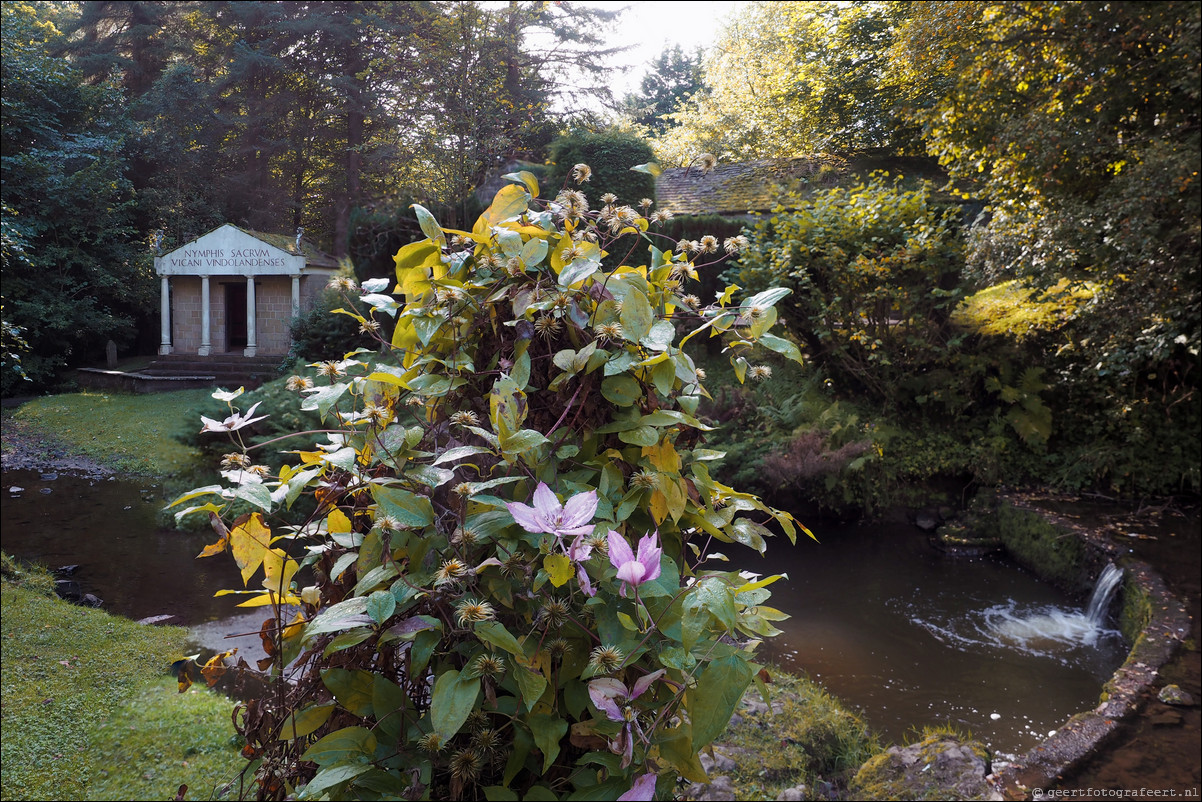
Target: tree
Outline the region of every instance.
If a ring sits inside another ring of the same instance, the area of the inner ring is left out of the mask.
[[[640,84],[640,91],[626,96],[623,100],[624,111],[630,116],[633,122],[644,127],[654,136],[663,136],[670,124],[666,118],[703,87],[700,51],[688,55],[676,44],[670,49],[663,51],[650,65]]]
[[[1150,379],[1168,389],[1165,402],[1196,395],[1200,343],[1199,184],[1200,6],[1195,3],[916,3],[900,31],[899,47],[933,65],[934,84],[947,90],[914,114],[926,127],[931,149],[954,177],[976,180],[990,203],[988,220],[976,232],[971,262],[990,280],[1019,276],[1040,286],[1050,286],[1063,278],[1090,283],[1097,296],[1066,331],[1061,355],[1073,358],[1075,374],[1130,376],[1128,392]]]
[[[59,32],[49,21],[53,6],[39,3],[4,3],[3,8],[3,77],[5,87],[2,118],[3,157],[0,161],[5,232],[18,231],[20,248],[5,247],[3,272],[5,322],[23,328],[30,347],[22,365],[37,389],[52,384],[62,369],[98,355],[109,338],[124,346],[134,339],[138,317],[154,305],[150,261],[132,226],[133,194],[121,148],[129,129],[117,91],[109,84],[90,86],[53,52],[60,44]],[[6,373],[3,388],[6,394],[13,388]]]
[[[818,153],[882,149],[891,152],[910,152],[916,149],[916,131],[900,116],[906,88],[884,80],[898,12],[892,4],[809,2],[750,3],[735,18],[704,59],[704,89],[672,117],[676,123],[656,145],[665,161],[684,164],[699,152],[715,153],[722,160],[793,157]]]

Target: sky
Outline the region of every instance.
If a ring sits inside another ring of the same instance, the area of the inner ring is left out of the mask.
[[[747,3],[728,0],[678,0],[671,2],[656,0],[633,0],[626,2],[595,0],[589,4],[613,10],[627,6],[628,11],[617,20],[613,34],[613,42],[632,44],[631,50],[619,56],[617,66],[639,67],[653,60],[664,47],[679,44],[686,52],[711,45],[723,21],[735,10]],[[642,75],[638,69],[633,69],[616,81],[615,94],[618,98],[638,88]]]

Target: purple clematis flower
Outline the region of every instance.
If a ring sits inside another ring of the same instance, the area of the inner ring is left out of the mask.
[[[611,530],[608,536],[609,555],[611,563],[617,570],[617,577],[623,581],[621,596],[626,597],[626,585],[635,587],[659,577],[661,572],[660,563],[662,549],[658,544],[658,533],[649,533],[639,540],[637,557],[623,535]]]
[[[626,724],[623,729],[610,745],[611,750],[624,756],[620,766],[624,768],[630,764],[633,754],[633,736],[636,731],[642,740],[646,740],[637,721],[637,713],[629,703],[638,698],[658,679],[666,673],[666,669],[661,669],[637,679],[630,689],[618,679],[609,677],[592,680],[589,684],[588,693],[593,702],[599,710],[603,711],[610,720]]]
[[[618,797],[619,802],[651,802],[654,798],[657,776],[655,773],[648,773],[638,776],[635,780],[630,790]]]
[[[235,412],[220,422],[202,415],[200,419],[204,422],[204,426],[200,431],[201,433],[208,432],[229,432],[237,430],[269,416],[251,417],[261,402],[256,402],[243,414]]]
[[[572,496],[565,504],[561,504],[556,496],[545,483],[540,482],[533,495],[533,506],[517,502],[507,502],[507,507],[516,522],[528,532],[552,534],[558,539],[571,535],[587,535],[593,531],[592,519],[598,504],[596,490]]]

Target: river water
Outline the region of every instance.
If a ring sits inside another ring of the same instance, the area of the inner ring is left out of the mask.
[[[738,557],[738,567],[763,573],[788,573],[789,582],[777,581],[769,604],[793,616],[777,625],[785,632],[761,648],[766,656],[786,669],[803,671],[833,694],[859,709],[875,730],[896,743],[915,737],[915,727],[947,725],[971,734],[1005,756],[1028,750],[1077,712],[1095,707],[1102,684],[1122,661],[1127,648],[1118,632],[1079,630],[1080,637],[1054,637],[1022,625],[1037,621],[1045,631],[1063,618],[1068,633],[1081,625],[1085,600],[1069,598],[1006,560],[991,558],[951,558],[931,546],[927,535],[907,524],[813,526],[820,543],[800,538],[795,548],[781,538],[770,543],[766,558]]]
[[[807,674],[863,714],[870,725],[890,741],[912,738],[916,726],[950,724],[979,738],[1004,755],[1025,751],[1078,711],[1094,707],[1103,682],[1121,661],[1126,647],[1116,633],[1102,629],[1090,643],[1059,643],[1040,637],[1015,640],[1005,624],[1047,616],[1079,614],[1085,599],[1070,599],[1006,561],[994,559],[950,559],[931,547],[925,534],[909,526],[812,526],[821,543],[803,539],[794,548],[781,538],[770,544],[767,560],[749,552],[738,556],[737,567],[762,573],[788,573],[791,579],[774,584],[770,604],[793,616],[779,625],[785,632],[762,647],[766,659]],[[157,513],[165,502],[160,487],[135,482],[10,471],[3,473],[0,527],[6,552],[54,567],[76,563],[81,590],[99,595],[108,611],[134,618],[172,614],[175,623],[192,627],[199,644],[212,651],[238,645],[249,659],[258,637],[227,638],[257,631],[263,612],[239,612],[236,597],[214,597],[213,593],[236,582],[236,571],[226,556],[196,560],[195,555],[216,536],[209,533],[186,534],[157,527]]]

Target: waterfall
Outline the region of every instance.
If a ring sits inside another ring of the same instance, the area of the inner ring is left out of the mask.
[[[1101,628],[1104,623],[1107,611],[1116,591],[1123,578],[1123,571],[1112,563],[1109,563],[1097,579],[1086,609],[1086,617],[1092,627]]]

